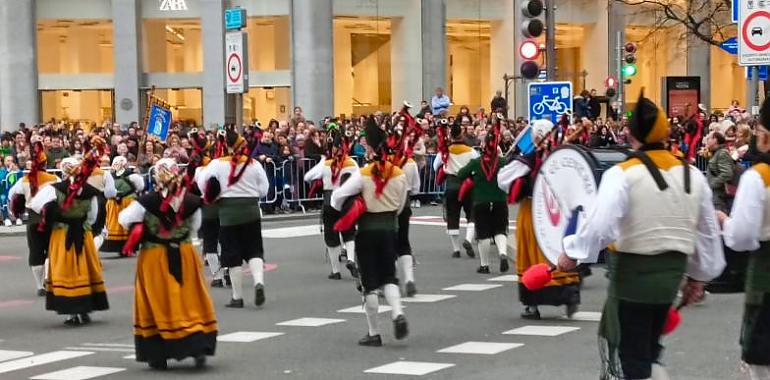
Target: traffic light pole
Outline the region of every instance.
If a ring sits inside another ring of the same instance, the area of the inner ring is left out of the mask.
[[[624,49],[622,32],[617,30],[616,39],[617,47],[616,45],[617,67],[618,79],[617,83],[618,87],[617,93],[618,109],[618,117],[622,116],[624,109],[624,98],[625,94],[624,89],[625,83],[625,79],[623,75],[623,53]]]
[[[544,0],[545,8],[546,39],[546,76],[547,80],[552,81],[556,80],[556,57],[555,36],[556,38],[555,29],[556,20],[555,13],[555,0]]]

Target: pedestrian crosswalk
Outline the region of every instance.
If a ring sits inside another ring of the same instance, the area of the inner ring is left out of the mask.
[[[107,367],[81,366],[74,367],[31,377],[32,380],[85,380],[125,371],[125,368]]]

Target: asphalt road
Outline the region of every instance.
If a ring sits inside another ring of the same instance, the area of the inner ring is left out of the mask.
[[[420,377],[428,379],[598,379],[599,365],[596,333],[598,322],[561,320],[563,309],[542,307],[543,321],[521,320],[515,282],[491,280],[498,276],[494,259],[492,275],[476,275],[476,259],[451,259],[448,240],[437,218],[442,213],[438,207],[424,207],[416,211],[411,240],[418,262],[416,278],[420,294],[450,295],[455,297],[428,303],[408,303],[405,310],[412,334],[404,341],[394,341],[388,312],[379,314],[385,345],[380,348],[359,347],[355,342],[367,332],[363,314],[337,312],[350,307],[361,312],[361,300],[347,272],[341,281],[326,280],[329,265],[324,262],[322,238],[317,234],[317,219],[265,223],[264,228],[273,238],[265,238],[267,263],[276,265],[266,276],[267,303],[258,310],[253,304],[253,292],[246,292],[247,308],[239,310],[224,309],[231,292],[225,288],[210,291],[217,309],[220,336],[249,342],[219,342],[217,352],[204,371],[193,370],[192,361],[170,362],[170,370],[158,373],[128,358],[133,353],[132,318],[134,259],[103,258],[111,310],[94,314],[94,323],[86,327],[64,327],[61,317],[44,310],[44,300],[35,296],[31,276],[26,265],[26,249],[24,237],[0,237],[0,379],[164,379],[168,378],[203,379],[394,379],[415,377],[409,375],[368,373],[364,372],[398,361],[432,363],[427,365],[396,363],[412,372],[424,368],[437,369]],[[738,339],[742,306],[742,295],[711,295],[703,305],[684,310],[684,325],[665,341],[667,350],[663,358],[673,379],[744,379],[740,369]],[[607,286],[601,269],[597,269],[585,284],[581,309],[590,320],[598,316]],[[285,326],[278,323],[303,318],[325,318],[314,322],[330,323],[319,327]],[[499,343],[503,345],[466,344],[455,350],[489,350],[487,354],[437,352],[467,342]],[[529,332],[541,334],[563,332],[557,336],[501,334],[525,326],[546,326]],[[462,284],[493,285],[489,289],[474,291],[444,290]],[[567,327],[557,332],[553,327]]]

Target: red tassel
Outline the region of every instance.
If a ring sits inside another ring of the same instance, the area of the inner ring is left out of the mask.
[[[519,195],[523,186],[524,180],[522,177],[515,179],[511,186],[511,189],[509,193],[508,198],[507,200],[508,204],[514,204]]]
[[[543,289],[552,279],[552,268],[548,264],[542,263],[529,267],[523,274],[521,278],[521,283],[529,290],[533,291]]]
[[[133,254],[135,252],[138,245],[141,241],[144,231],[144,223],[137,223],[132,227],[127,240],[121,252],[122,254],[127,255]]]
[[[470,178],[466,178],[461,185],[458,196],[458,199],[461,203],[464,199],[468,192],[472,190],[474,186],[474,181]]]
[[[444,182],[446,175],[443,165],[437,170],[435,180],[437,186],[439,186]]]
[[[672,306],[669,310],[667,318],[662,331],[663,335],[667,335],[673,332],[677,329],[681,322],[681,315],[678,309]]]
[[[308,192],[308,198],[313,198],[316,192],[323,187],[323,181],[321,180],[317,180],[313,181],[310,188]]]
[[[344,215],[335,223],[334,227],[334,231],[340,232],[345,231],[352,229],[359,217],[366,212],[366,205],[364,199],[359,196],[354,199],[352,204],[348,212]]]

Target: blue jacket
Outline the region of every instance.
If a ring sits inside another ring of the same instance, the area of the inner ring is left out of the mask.
[[[445,94],[440,97],[434,95],[431,100],[431,105],[432,111],[434,115],[439,115],[443,111],[448,110],[450,103],[450,98]]]

